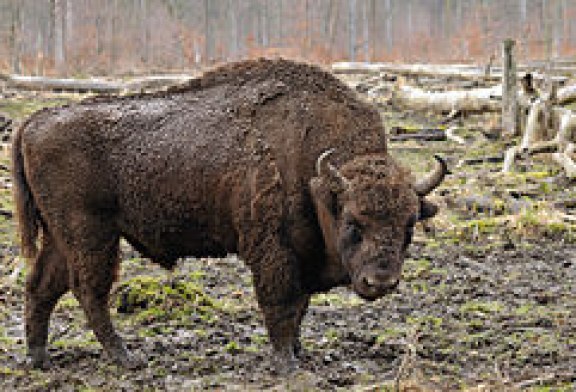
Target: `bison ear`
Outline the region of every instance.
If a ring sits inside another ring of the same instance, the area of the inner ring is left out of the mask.
[[[311,179],[309,184],[312,197],[315,208],[318,221],[324,241],[326,252],[330,260],[338,260],[336,247],[337,229],[337,196],[331,191],[330,186],[324,178],[320,177],[316,177]]]
[[[324,210],[335,219],[338,213],[337,196],[333,189],[333,185],[323,177],[315,177],[310,180],[309,185],[314,204],[318,214],[319,210]]]
[[[422,221],[433,217],[436,215],[439,209],[437,205],[427,200],[422,198],[420,202],[420,212],[418,220]]]

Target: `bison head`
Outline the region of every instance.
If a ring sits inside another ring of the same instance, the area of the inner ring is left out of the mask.
[[[317,162],[317,176],[311,180],[310,185],[320,226],[322,230],[327,254],[330,263],[339,263],[348,274],[355,292],[365,299],[374,300],[395,289],[399,282],[405,252],[411,241],[414,226],[417,221],[427,219],[435,215],[438,209],[436,205],[426,200],[425,196],[441,183],[447,172],[446,163],[436,155],[438,166],[430,175],[418,182],[412,181],[409,171],[401,167],[388,155],[369,155],[356,158],[344,164],[339,170],[328,162],[331,150],[321,155]]]

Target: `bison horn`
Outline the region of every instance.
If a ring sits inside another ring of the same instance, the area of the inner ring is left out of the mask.
[[[438,155],[434,155],[435,160],[436,158],[437,164],[436,169],[432,172],[426,177],[415,183],[414,188],[415,192],[420,196],[425,196],[432,192],[436,187],[440,185],[444,178],[449,172],[447,165],[443,158]]]
[[[334,185],[341,189],[345,189],[349,187],[349,180],[344,177],[339,171],[339,170],[329,163],[327,158],[336,150],[333,148],[322,153],[317,160],[316,165],[316,169],[319,177],[325,177],[329,178]]]

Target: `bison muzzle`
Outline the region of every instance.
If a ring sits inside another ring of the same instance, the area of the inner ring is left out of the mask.
[[[165,268],[172,268],[178,258],[189,256],[220,256],[237,252],[252,271],[255,293],[281,370],[294,365],[300,326],[312,294],[349,284],[361,297],[372,301],[394,290],[400,279],[402,263],[416,222],[433,216],[438,209],[424,197],[440,184],[448,169],[439,157],[436,170],[418,182],[387,153],[385,133],[379,114],[336,78],[317,67],[284,60],[258,60],[226,65],[184,85],[167,91],[123,97],[97,97],[59,108],[45,109],[32,115],[15,134],[13,145],[14,188],[22,254],[32,260],[26,283],[26,335],[29,356],[33,365],[41,368],[45,362],[49,318],[59,298],[70,289],[78,299],[99,342],[114,362],[131,367],[133,363],[111,321],[108,306],[109,293],[119,268],[119,238],[124,238],[140,252]]]

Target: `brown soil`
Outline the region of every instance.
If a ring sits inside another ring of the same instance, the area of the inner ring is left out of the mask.
[[[122,276],[111,303],[114,318],[130,349],[149,361],[143,370],[127,371],[109,364],[91,332],[77,303],[68,295],[62,300],[52,319],[50,353],[54,366],[46,372],[28,370],[23,366],[25,351],[22,321],[24,270],[9,278],[19,263],[13,262],[15,254],[12,219],[0,216],[0,339],[0,390],[189,390],[220,389],[373,390],[392,386],[402,367],[402,385],[411,390],[458,390],[480,386],[494,390],[508,391],[522,389],[572,391],[576,385],[576,254],[574,243],[574,224],[551,220],[550,207],[561,202],[567,214],[573,212],[569,202],[575,198],[574,186],[544,157],[520,162],[511,176],[498,175],[499,163],[488,162],[459,168],[435,195],[443,210],[430,226],[419,226],[405,266],[400,292],[367,304],[345,287],[315,297],[303,325],[302,337],[305,352],[299,372],[287,378],[273,374],[266,334],[254,299],[249,271],[233,255],[222,259],[180,260],[172,276],[124,245]],[[475,144],[462,147],[444,142],[390,144],[391,152],[416,172],[425,172],[431,164],[430,153],[450,151],[450,159],[493,155],[502,151],[502,145],[484,140],[474,129],[484,128],[486,119],[474,115],[459,123]],[[437,126],[441,120],[384,106],[382,112],[385,123],[425,127]],[[9,188],[0,192],[2,209],[10,209]],[[472,208],[460,200],[471,195],[479,197]],[[489,201],[480,209],[478,200]]]

